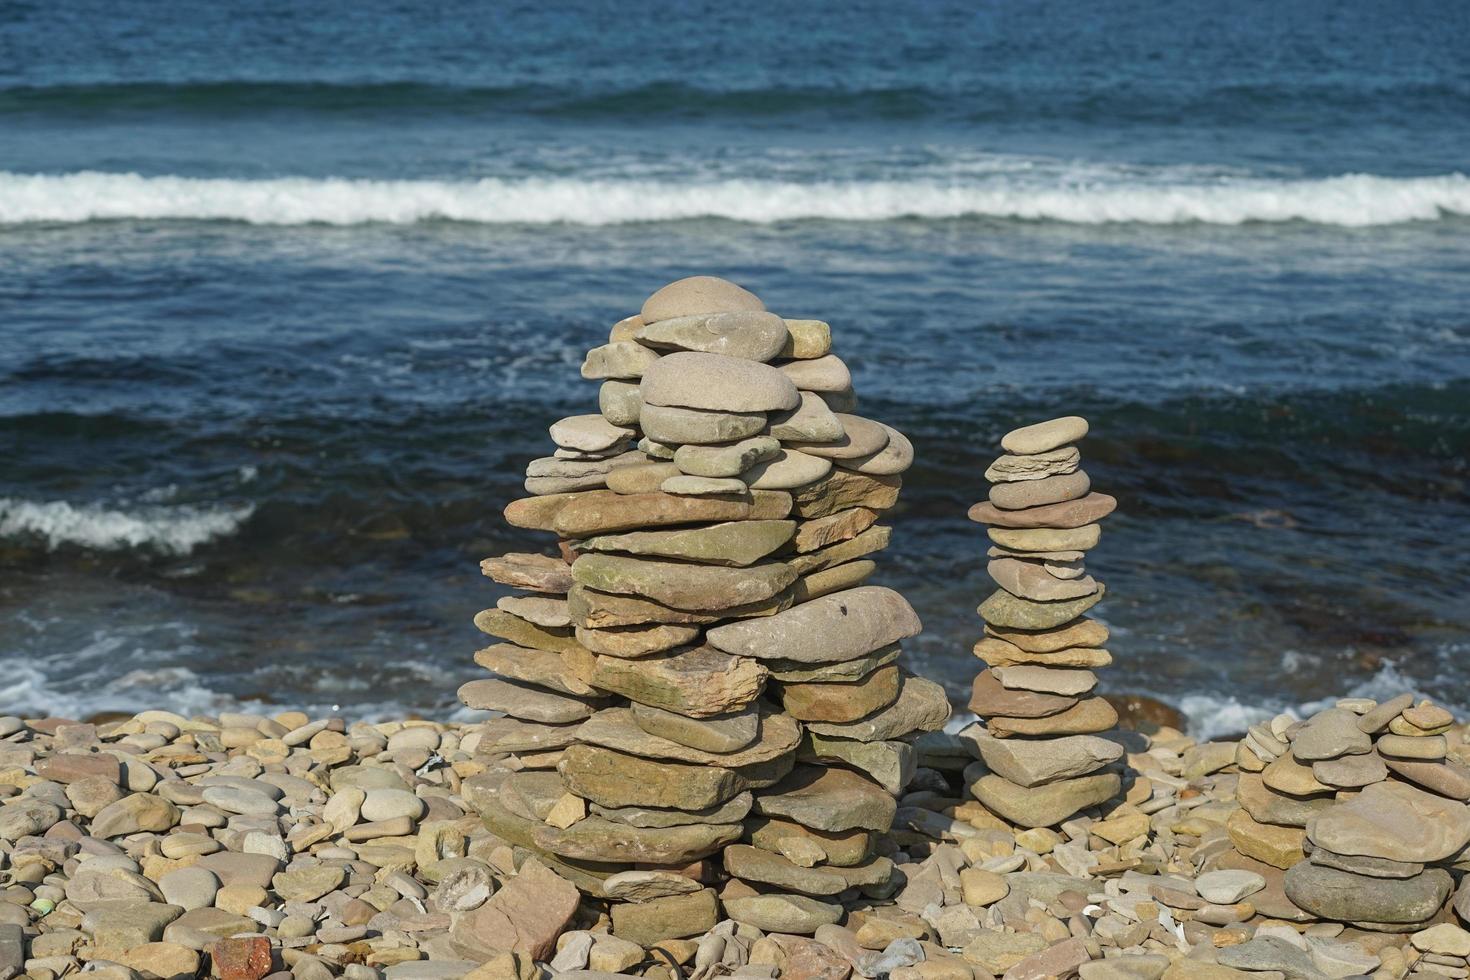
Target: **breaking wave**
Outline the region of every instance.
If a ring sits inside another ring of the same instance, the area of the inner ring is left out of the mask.
[[[254,513],[254,505],[208,507],[176,506],[148,506],[133,510],[113,509],[97,504],[76,505],[63,501],[40,502],[0,497],[0,538],[33,538],[43,540],[49,550],[70,546],[109,551],[144,548],[168,555],[181,556],[210,541],[231,535]]]
[[[1345,227],[1378,226],[1470,215],[1470,179],[1461,173],[1419,177],[1391,177],[1363,174],[1292,180],[1240,177],[1179,179],[1122,172],[1115,178],[1081,180],[1012,173],[976,177],[815,181],[768,179],[671,180],[663,178],[490,178],[460,181],[289,178],[245,180],[91,172],[45,175],[0,172],[0,225],[128,220],[235,221],[261,225],[347,225],[449,221],[490,224],[553,224],[602,225],[715,218],[757,224],[804,220],[863,221],[979,218],[1079,224],[1220,225],[1296,222]]]

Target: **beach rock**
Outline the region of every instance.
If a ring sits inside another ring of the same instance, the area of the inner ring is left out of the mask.
[[[1049,574],[1040,563],[1010,558],[990,560],[987,570],[996,583],[1014,596],[1035,601],[1046,602],[1082,598],[1097,592],[1098,584],[1090,575],[1068,580],[1059,579]]]
[[[679,649],[634,660],[598,657],[591,681],[599,689],[624,696],[637,703],[674,710],[698,718],[727,714],[749,706],[763,690],[768,672],[761,664],[748,658],[734,657],[707,646]]]
[[[608,379],[600,386],[598,402],[601,415],[612,425],[626,427],[637,426],[640,417],[642,402],[639,384],[629,381]]]
[[[573,745],[566,750],[557,768],[571,792],[605,807],[661,807],[689,810],[718,806],[745,789],[743,782],[733,771],[711,766],[694,766],[643,759],[590,745]]]
[[[1432,868],[1419,875],[1406,879],[1368,878],[1302,861],[1286,872],[1286,893],[1293,903],[1319,917],[1339,921],[1405,925],[1428,921],[1441,908],[1452,889],[1452,880],[1443,869]]]
[[[594,537],[580,542],[578,546],[582,551],[621,552],[658,558],[667,558],[713,565],[748,566],[775,552],[792,539],[797,527],[796,522],[787,520],[739,520],[683,529],[663,531],[644,531]]]
[[[842,906],[801,895],[770,893],[756,895],[726,898],[724,904],[726,913],[738,923],[770,932],[790,933],[808,935],[816,932],[821,926],[835,924],[842,919],[843,911]]]
[[[635,430],[610,423],[600,413],[568,417],[552,424],[549,431],[554,442],[560,447],[585,452],[602,452],[626,442],[634,435]]]
[[[783,683],[780,688],[781,703],[786,712],[801,721],[834,722],[838,723],[856,721],[894,702],[898,695],[900,680],[898,668],[890,664],[874,671],[860,680],[847,682]]]
[[[645,422],[648,406],[664,406],[730,412],[763,412],[795,409],[801,401],[795,386],[785,371],[752,361],[713,353],[677,352],[662,357],[647,368],[641,382]],[[814,361],[797,363],[818,364]]]
[[[978,611],[988,624],[1002,628],[1032,630],[1048,630],[1062,625],[1080,616],[1102,599],[1105,589],[1100,583],[1092,594],[1078,598],[1044,603],[1020,598],[1002,589],[996,591],[980,605]]]
[[[640,411],[640,425],[650,439],[673,446],[688,444],[722,444],[758,435],[766,425],[766,415],[762,412],[719,411],[675,406],[663,406],[644,403]],[[670,458],[677,455],[676,449]]]
[[[609,379],[632,380],[640,379],[646,370],[659,360],[659,353],[630,340],[611,343],[588,350],[580,371],[582,378],[592,380]]]
[[[781,444],[778,439],[768,436],[757,436],[731,444],[714,446],[683,445],[676,451],[674,462],[681,472],[691,475],[713,478],[725,478],[738,476],[756,464],[775,457],[781,452]]]
[[[799,766],[786,777],[756,798],[755,811],[766,816],[785,818],[816,830],[840,832],[854,829],[885,830],[890,826],[896,807],[894,799],[876,786],[854,773],[839,769],[824,769],[808,766]]]
[[[984,473],[984,478],[993,484],[1046,479],[1053,476],[1065,475],[1076,471],[1080,464],[1080,451],[1074,446],[1065,446],[1042,453],[1022,455],[1002,455],[993,462]]]
[[[810,732],[825,736],[869,742],[895,738],[914,732],[939,730],[950,717],[951,708],[943,687],[933,681],[909,675],[902,677],[898,696],[892,704],[854,722],[844,723],[808,722],[805,726]]]
[[[1401,783],[1385,782],[1366,787],[1359,794],[1317,814],[1307,823],[1307,834],[1314,844],[1339,854],[1376,857],[1403,862],[1430,863],[1443,860],[1461,851],[1470,841],[1470,809],[1464,804],[1440,797]]]
[[[1033,455],[1048,452],[1081,440],[1088,434],[1089,428],[1087,420],[1077,416],[1068,416],[1026,426],[1013,430],[1002,437],[1001,446],[1008,453],[1020,455]]]
[[[523,954],[535,960],[547,960],[553,951],[556,938],[566,928],[577,908],[579,897],[577,888],[530,857],[521,866],[517,875],[481,907],[463,914],[450,929],[451,942],[457,953],[484,961],[504,950]]]
[[[900,477],[867,474],[836,468],[820,481],[792,490],[792,514],[805,519],[818,518],[853,508],[867,508],[880,511],[890,508],[896,503],[902,482]]]
[[[1298,760],[1310,762],[1337,758],[1344,755],[1367,754],[1373,747],[1372,739],[1358,728],[1359,717],[1353,712],[1338,708],[1331,708],[1318,713],[1305,722],[1292,744],[1292,753]]]
[[[801,391],[799,404],[794,408],[770,414],[768,432],[771,436],[786,442],[825,443],[841,440],[844,435],[844,428],[839,418],[815,392]]]
[[[632,716],[640,728],[647,733],[693,748],[712,753],[725,753],[736,752],[750,745],[758,738],[760,731],[759,714],[753,706],[735,712],[700,718],[694,718],[678,712],[635,702],[631,707]]]
[[[998,775],[983,776],[969,787],[976,798],[989,809],[1014,824],[1025,827],[1044,827],[1056,825],[1084,808],[1103,803],[1119,793],[1122,784],[1116,773],[1101,773],[1059,780],[1033,787],[1021,787]]]
[[[778,659],[807,663],[847,660],[917,634],[923,627],[912,609],[899,593],[880,587],[866,586],[820,597],[768,618],[731,623],[708,630],[706,637],[710,644],[729,653],[761,659]]]
[[[856,472],[875,475],[897,475],[907,471],[913,464],[915,457],[914,447],[908,438],[896,429],[881,423],[876,423],[885,430],[889,438],[887,444],[881,449],[868,455],[837,460],[837,465]]]
[[[986,765],[998,775],[1021,787],[1030,788],[1054,781],[1086,775],[1121,758],[1123,754],[1122,746],[1110,740],[1090,735],[1079,735],[1048,739],[998,739],[985,734],[975,734],[973,738]]]
[[[493,679],[482,679],[468,682],[458,689],[459,700],[468,707],[480,710],[497,710],[518,719],[554,724],[573,722],[590,717],[596,709],[595,702],[549,691],[528,685]]]
[[[601,592],[638,595],[671,607],[698,610],[720,610],[769,599],[791,585],[797,578],[797,571],[786,563],[772,562],[740,568],[693,564],[599,553],[581,555],[573,565],[573,576],[578,583]]]
[[[990,489],[989,500],[994,506],[1004,510],[1017,510],[1066,502],[1084,497],[1090,491],[1090,481],[1086,473],[1079,470],[1068,474],[1048,476],[1040,479],[996,484]]]
[[[765,311],[765,306],[755,294],[727,280],[712,276],[692,276],[667,284],[650,295],[641,308],[641,320],[645,323],[652,323],[677,317],[748,311]]]
[[[1116,499],[1106,494],[1092,492],[1078,499],[1019,510],[1004,510],[987,501],[973,505],[967,514],[972,521],[1003,528],[1020,529],[1075,529],[1091,524],[1112,513],[1116,508]],[[1047,549],[1052,550],[1072,550],[1068,549]]]
[[[783,447],[770,459],[756,464],[742,474],[742,479],[752,488],[770,490],[794,489],[807,486],[827,476],[833,470],[833,463],[828,459]]]
[[[774,359],[787,343],[789,336],[785,321],[771,313],[753,310],[687,315],[646,323],[635,330],[635,339],[651,348],[710,353],[762,362]]]
[[[690,893],[614,905],[611,911],[613,933],[620,938],[646,946],[652,946],[666,940],[701,935],[714,927],[719,918],[719,906],[714,892],[708,888]]]

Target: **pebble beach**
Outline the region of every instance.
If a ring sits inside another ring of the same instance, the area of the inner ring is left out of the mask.
[[[1091,614],[1109,593],[1084,567],[1119,499],[1094,487],[1081,458],[1089,421],[1067,414],[1007,432],[968,517],[988,528],[984,567],[996,589],[981,603],[968,714],[907,663],[902,649],[924,626],[902,593],[871,584],[915,450],[899,430],[865,416],[829,324],[772,314],[758,296],[726,280],[699,275],[661,287],[583,358],[581,376],[599,383],[598,411],[549,423],[554,452],[527,464],[523,497],[504,506],[508,523],[555,535],[554,548],[485,557],[480,572],[513,592],[473,618],[493,642],[473,658],[488,673],[457,692],[477,720],[365,722],[296,712],[193,715],[155,709],[112,720],[0,717],[0,976],[54,980],[80,972],[123,978],[430,980],[710,980],[965,980],[1459,977],[1469,975],[1470,729],[1432,699],[1343,697],[1308,715],[1274,714],[1227,739],[1199,741],[1174,726],[1121,715],[1095,688],[1115,656],[1108,626]]]

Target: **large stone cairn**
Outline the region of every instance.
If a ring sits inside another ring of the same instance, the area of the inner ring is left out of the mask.
[[[988,571],[999,588],[978,608],[987,625],[973,652],[988,665],[975,679],[970,707],[984,722],[985,732],[975,736],[982,758],[965,773],[969,790],[986,808],[1016,825],[1032,828],[1055,826],[1087,807],[1103,803],[1119,793],[1122,781],[1113,764],[1124,754],[1120,742],[1098,736],[1118,722],[1114,707],[1093,692],[1098,679],[1092,669],[1110,665],[1106,626],[1084,616],[1104,595],[1104,587],[1084,571],[1083,557],[1100,539],[1099,521],[1117,506],[1113,497],[1092,491],[1075,443],[1089,431],[1087,421],[1074,415],[1012,430],[1000,442],[1005,453],[984,474],[992,484],[988,500],[971,507],[970,518],[989,527]]]
[[[848,368],[831,350],[827,323],[779,318],[751,293],[721,278],[695,277],[663,287],[586,357],[582,377],[601,381],[600,413],[563,419],[549,428],[557,450],[527,467],[526,497],[505,508],[510,524],[558,534],[559,555],[507,555],[482,564],[491,579],[525,592],[479,614],[475,624],[500,640],[475,658],[496,677],[467,683],[459,692],[466,705],[505,713],[485,726],[478,753],[492,768],[472,797],[491,830],[608,904],[614,934],[645,945],[713,928],[720,913],[755,928],[807,934],[844,916],[842,901],[887,890],[893,862],[874,851],[916,766],[912,737],[942,727],[950,711],[942,689],[899,668],[900,641],[922,629],[908,602],[891,589],[863,585],[891,531],[875,522],[896,500],[913,448],[896,429],[858,416]]]
[[[1469,856],[1465,852],[1470,840],[1470,768],[1450,754],[1453,716],[1444,708],[1405,694],[1379,704],[1367,699],[1345,699],[1301,722],[1284,715],[1252,727],[1237,748],[1239,810],[1231,818],[1228,831],[1237,851],[1255,861],[1286,870],[1285,894],[1297,907],[1315,917],[1382,932],[1415,932],[1440,915]],[[1462,917],[1470,912],[1470,896],[1462,892],[1454,904]],[[1454,745],[1464,757],[1462,739]]]

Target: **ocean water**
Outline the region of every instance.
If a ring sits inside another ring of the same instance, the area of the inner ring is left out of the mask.
[[[960,696],[974,672],[975,606],[987,591],[983,530],[964,519],[1001,434],[1015,425],[1075,412],[1094,423],[1083,453],[1095,485],[1121,500],[1089,565],[1111,588],[1099,611],[1115,632],[1108,690],[1148,694],[1184,709],[1205,735],[1335,693],[1416,690],[1470,707],[1470,577],[1465,556],[1470,507],[1470,7],[1443,4],[1142,2],[715,4],[124,3],[0,5],[0,687],[0,711],[77,715],[164,705],[184,712],[258,705],[448,716],[480,639],[469,620],[500,594],[476,569],[485,555],[548,546],[499,517],[554,419],[595,407],[596,386],[577,377],[581,354],[663,282],[692,273],[724,274],[755,290],[779,313],[828,319],[868,413],[904,429],[918,447],[879,580],[905,591],[927,624],[910,657]]]

